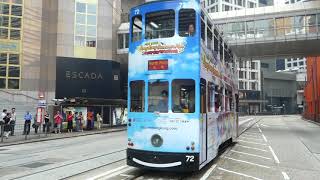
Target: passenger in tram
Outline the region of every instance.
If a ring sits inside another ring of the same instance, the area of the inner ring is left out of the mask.
[[[187,30],[186,34],[188,37],[194,36],[195,30],[195,29],[193,24],[189,24],[188,28],[188,32]]]
[[[161,93],[161,99],[158,104],[157,107],[157,111],[162,112],[160,113],[164,113],[168,112],[168,92],[165,90],[164,89]]]

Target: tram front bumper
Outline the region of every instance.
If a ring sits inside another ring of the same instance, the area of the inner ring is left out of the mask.
[[[128,165],[140,168],[164,171],[179,171],[183,172],[188,171],[198,171],[199,169],[199,153],[177,153],[161,152],[143,151],[141,150],[127,149],[127,163]]]

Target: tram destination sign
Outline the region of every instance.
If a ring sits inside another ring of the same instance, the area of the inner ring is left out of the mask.
[[[160,70],[168,70],[168,60],[149,60],[148,63],[148,69],[149,71]]]

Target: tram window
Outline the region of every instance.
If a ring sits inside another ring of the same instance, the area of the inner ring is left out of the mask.
[[[146,39],[151,39],[164,38],[173,37],[175,32],[175,14],[174,10],[167,10],[163,11],[159,11],[146,14]]]
[[[235,94],[235,98],[236,108],[236,112],[239,112],[239,95],[237,94]]]
[[[194,113],[195,111],[195,81],[193,80],[173,80],[172,83],[172,111],[175,113]]]
[[[155,80],[157,81],[153,81],[149,82],[148,95],[148,112],[154,112],[167,113],[168,111],[168,83],[167,81]]]
[[[214,102],[215,96],[215,87],[213,83],[209,82],[208,85],[208,112],[215,112],[215,100]]]
[[[200,100],[200,111],[202,114],[207,113],[207,104],[206,100],[207,102],[206,86],[206,80],[201,78],[200,83],[200,94],[201,92]]]
[[[196,31],[195,28],[196,17],[195,14],[196,14],[194,9],[181,9],[179,12],[179,35],[183,37],[187,37],[194,36]]]
[[[218,37],[218,33],[216,29],[214,29],[214,51],[218,53],[219,49],[219,42]]]
[[[133,112],[144,112],[144,99],[145,85],[144,81],[134,81],[130,82],[130,111]]]
[[[210,50],[212,47],[212,42],[213,38],[212,25],[208,20],[207,22],[207,26],[208,24],[207,29],[207,46]]]
[[[222,92],[222,88],[218,87],[220,86],[215,86],[215,112],[221,112],[223,110],[222,103],[222,98],[223,96]]]
[[[205,24],[204,20],[201,19],[201,38],[203,43],[205,44]]]
[[[132,20],[132,30],[131,34],[132,42],[135,42],[141,40],[142,34],[142,16],[140,15],[136,16],[134,16]]]
[[[230,111],[233,111],[234,109],[234,105],[232,91],[229,91],[229,104],[230,108],[229,106]]]

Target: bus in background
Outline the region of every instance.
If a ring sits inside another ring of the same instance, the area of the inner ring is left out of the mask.
[[[236,109],[237,105],[238,84],[235,63],[235,58],[228,46],[224,41],[219,31],[201,7],[199,0],[167,0],[146,3],[131,9],[130,20],[130,34],[128,80],[128,132],[127,165],[142,168],[169,171],[198,171],[217,156],[220,145],[237,137],[238,118]]]

